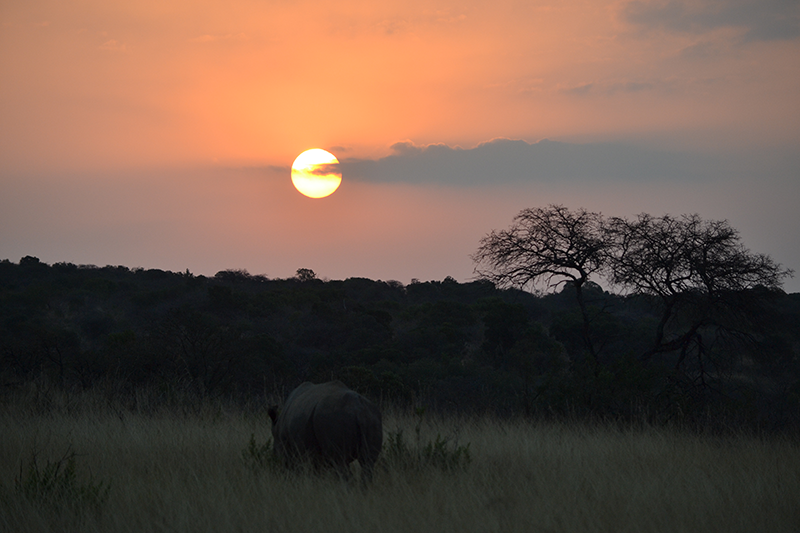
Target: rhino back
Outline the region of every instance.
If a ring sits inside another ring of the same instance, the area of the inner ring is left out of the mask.
[[[309,382],[305,382],[292,391],[286,401],[277,421],[274,433],[276,449],[282,453],[306,453],[317,447],[315,440],[312,422],[312,418],[316,402],[314,391],[316,386]]]
[[[362,397],[353,391],[347,390],[335,390],[321,398],[314,413],[313,420],[314,432],[322,454],[337,462],[341,461],[348,462],[358,458],[359,440],[361,433],[359,425],[359,412],[362,407]]]
[[[339,380],[316,385],[307,382],[302,384],[290,394],[277,421],[274,433],[276,450],[287,458],[287,451],[312,457],[317,460],[344,466],[356,459],[367,469],[369,475],[381,449],[382,443],[382,425],[380,412],[376,406],[359,394],[349,389]]]
[[[319,445],[316,439],[313,424],[314,414],[321,402],[330,397],[339,397],[349,389],[339,381],[334,381],[322,384],[313,384],[309,382],[304,382],[291,392],[284,405],[277,420],[274,438],[279,445],[302,453],[319,451]]]

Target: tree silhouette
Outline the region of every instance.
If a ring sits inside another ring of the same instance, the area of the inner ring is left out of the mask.
[[[296,279],[302,282],[311,281],[317,279],[315,272],[311,269],[305,268],[299,268],[296,272]]]
[[[545,208],[525,209],[515,217],[509,230],[493,231],[483,238],[477,251],[472,257],[476,264],[474,271],[479,277],[490,280],[500,287],[535,288],[542,287],[553,288],[567,282],[574,286],[576,299],[581,311],[583,322],[582,336],[585,346],[593,361],[597,364],[597,353],[590,335],[590,318],[583,289],[590,277],[604,268],[608,244],[605,238],[602,215],[581,208],[573,212],[561,205],[550,205]]]
[[[598,343],[592,334],[601,317],[587,307],[586,289],[591,286],[590,276],[599,275],[631,294],[642,295],[657,303],[658,317],[652,344],[640,358],[647,362],[654,354],[676,352],[675,369],[682,372],[690,354],[694,359],[697,378],[704,385],[706,375],[729,364],[742,340],[751,341],[768,294],[780,289],[783,279],[794,274],[766,255],[752,253],[741,244],[739,233],[726,221],[705,221],[698,215],[654,217],[644,213],[634,219],[614,218],[607,221],[599,214],[580,209],[573,212],[560,205],[551,205],[545,208],[525,209],[517,215],[509,229],[491,232],[481,240],[479,249],[472,257],[476,264],[475,273],[501,286],[525,288],[552,288],[567,282],[574,288],[581,315],[582,340],[598,371]]]
[[[779,290],[784,278],[793,274],[766,255],[752,253],[741,244],[739,233],[726,221],[705,221],[697,214],[675,217],[668,215],[657,217],[641,214],[633,220],[613,218],[606,227],[609,254],[607,263],[609,281],[633,293],[655,297],[660,302],[660,317],[652,347],[642,357],[647,359],[658,353],[680,350],[676,369],[684,363],[690,350],[694,350],[700,362],[708,347],[700,332],[711,329],[716,337],[736,335],[752,326],[765,292]]]

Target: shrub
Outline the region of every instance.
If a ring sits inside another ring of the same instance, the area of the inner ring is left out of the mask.
[[[247,446],[242,452],[242,457],[248,469],[257,474],[266,469],[272,469],[276,464],[276,459],[273,453],[272,446],[272,439],[268,439],[263,445],[259,446],[256,441],[255,436],[252,432]]]
[[[42,468],[39,464],[36,450],[32,453],[26,468],[20,462],[19,476],[15,478],[15,488],[16,492],[31,501],[42,504],[50,505],[60,508],[67,508],[78,511],[89,510],[99,512],[107,501],[110,489],[110,482],[96,481],[90,474],[88,482],[83,483],[79,482],[76,472],[76,454],[68,449],[66,453],[58,460],[54,462],[48,460]]]
[[[389,433],[383,451],[386,462],[393,467],[403,470],[410,469],[423,470],[433,467],[445,472],[464,470],[471,464],[470,443],[465,446],[459,446],[455,437],[442,437],[438,432],[435,440],[422,445],[421,432],[421,427],[425,411],[425,407],[419,407],[414,410],[418,421],[415,427],[416,443],[413,449],[405,442],[402,429]]]

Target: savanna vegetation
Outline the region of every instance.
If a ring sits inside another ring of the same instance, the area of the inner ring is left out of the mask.
[[[292,279],[274,279],[234,269],[208,276],[126,267],[44,263],[33,256],[0,264],[0,531],[84,530],[272,530],[661,531],[665,530],[794,531],[800,524],[795,504],[800,493],[800,294],[783,293],[780,283],[792,273],[765,256],[749,252],[726,221],[704,221],[698,216],[622,219],[553,206],[522,211],[507,230],[488,233],[475,252],[476,280],[462,284],[449,277],[441,281],[320,280],[312,270],[300,268]],[[267,410],[300,382],[339,379],[379,404],[384,412],[384,447],[374,485],[365,493],[335,478],[287,472],[273,464]]]
[[[0,262],[0,394],[18,389],[85,391],[111,379],[130,401],[143,385],[161,390],[164,402],[176,394],[245,402],[271,394],[284,395],[300,382],[339,379],[382,404],[425,406],[434,412],[479,413],[544,418],[643,419],[651,423],[678,422],[694,426],[743,427],[780,431],[800,428],[800,294],[783,293],[781,281],[791,273],[766,256],[749,253],[727,222],[705,221],[696,216],[606,220],[598,214],[552,207],[521,212],[510,229],[487,234],[474,256],[478,280],[462,284],[452,280],[403,283],[359,278],[320,280],[311,269],[299,269],[295,278],[273,279],[240,271],[221,271],[212,277],[117,266],[100,267],[59,263],[47,265],[32,257]],[[601,281],[618,292],[601,289]]]
[[[113,388],[99,386],[90,391],[37,396],[34,390],[6,397],[0,411],[0,530],[17,532],[74,531],[166,531],[177,532],[272,531],[348,532],[355,531],[525,531],[621,531],[794,532],[800,524],[800,444],[789,438],[732,434],[718,436],[643,425],[626,427],[584,422],[532,422],[524,418],[442,416],[389,409],[383,414],[387,440],[372,483],[366,490],[331,475],[315,475],[276,468],[271,461],[266,407],[206,399],[188,409],[163,405],[157,390],[140,391],[138,408],[119,401]]]

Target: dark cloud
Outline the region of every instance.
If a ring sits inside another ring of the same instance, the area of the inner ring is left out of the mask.
[[[613,92],[639,92],[651,90],[654,88],[654,84],[649,82],[624,82],[611,86],[610,90]]]
[[[796,0],[725,0],[721,1],[697,0],[672,0],[665,2],[645,2],[637,0],[629,3],[624,7],[623,14],[628,21],[641,26],[693,33],[700,33],[724,27],[738,27],[746,29],[745,41],[766,41],[794,39],[800,37],[800,3]]]
[[[564,88],[561,89],[560,92],[570,95],[575,95],[580,96],[585,95],[592,91],[594,84],[592,83],[587,83],[576,86]]]
[[[713,156],[655,151],[628,145],[608,143],[594,144],[574,144],[544,140],[532,144],[519,140],[497,139],[469,149],[455,148],[440,144],[419,146],[407,141],[392,145],[393,154],[377,160],[345,158],[341,163],[341,170],[346,179],[374,182],[436,183],[454,185],[485,185],[509,183],[613,180],[618,181],[652,181],[661,179],[688,180],[703,179],[723,173],[731,166]]]
[[[329,164],[316,165],[311,171],[311,174],[318,176],[326,176],[332,174],[338,174],[341,172],[340,163],[333,163]]]
[[[724,52],[718,44],[711,42],[699,42],[683,48],[680,52],[680,56],[689,59],[698,59],[702,60],[717,57]]]
[[[587,83],[572,87],[565,87],[558,90],[563,94],[574,96],[583,96],[591,94],[610,95],[617,93],[637,93],[652,90],[656,88],[656,84],[651,82],[631,81],[610,81],[612,82],[594,83]]]

